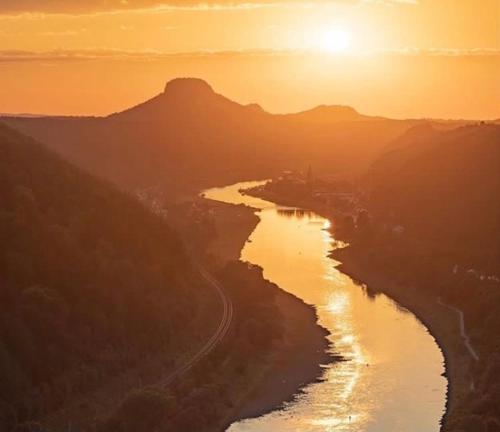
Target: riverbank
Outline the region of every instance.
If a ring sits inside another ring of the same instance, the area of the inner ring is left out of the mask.
[[[268,364],[259,369],[252,383],[243,391],[227,419],[226,427],[236,421],[260,416],[280,408],[285,403],[293,400],[304,386],[319,380],[323,372],[322,366],[341,359],[332,355],[327,330],[318,325],[315,309],[298,298],[270,283],[273,292],[269,294],[274,300],[280,312],[279,320],[283,328],[283,339],[275,345],[273,351],[270,355]],[[208,200],[215,225],[217,236],[210,244],[208,250],[214,256],[214,260],[220,264],[239,259],[241,251],[259,221],[254,209],[246,206],[238,206]],[[269,283],[263,279],[263,283]]]
[[[366,285],[371,293],[383,293],[416,316],[424,325],[435,340],[443,354],[444,358],[445,374],[448,380],[448,390],[446,408],[442,421],[442,431],[452,431],[455,418],[460,416],[460,402],[470,394],[473,383],[470,375],[471,365],[471,359],[464,347],[456,314],[438,302],[438,298],[431,297],[428,293],[410,286],[402,286],[380,271],[371,266],[369,260],[362,251],[358,252],[354,247],[334,250],[329,256],[341,263],[336,268],[361,284]],[[290,197],[280,197],[263,187],[250,190],[250,195],[263,199],[272,201],[284,206],[297,207],[311,210],[323,217],[333,220],[338,216],[335,210],[317,202],[294,202]],[[335,223],[330,230],[334,231]]]
[[[275,300],[281,313],[280,319],[284,329],[284,340],[276,346],[269,366],[249,391],[240,405],[235,411],[231,422],[260,416],[283,407],[287,402],[293,401],[306,385],[320,381],[323,371],[323,365],[342,360],[328,352],[332,349],[327,339],[328,333],[324,328],[318,325],[316,312],[313,307],[308,305],[296,297],[276,287]]]
[[[236,205],[204,199],[205,205],[209,206],[212,219],[214,224],[215,234],[207,246],[207,252],[219,265],[223,265],[228,262],[234,260],[239,260],[241,252],[249,237],[260,221],[254,210],[244,205]]]
[[[374,294],[381,293],[386,295],[413,314],[423,323],[435,340],[442,352],[445,360],[445,375],[448,379],[447,408],[442,420],[442,427],[444,431],[450,430],[447,425],[454,415],[459,402],[470,392],[471,382],[468,372],[470,364],[470,359],[463,346],[463,342],[459,331],[456,314],[439,303],[437,298],[433,298],[419,290],[409,286],[403,286],[396,283],[379,271],[372,269],[361,254],[357,254],[353,248],[335,249],[329,256],[342,263],[336,267],[342,272],[361,284],[366,285],[368,290]]]

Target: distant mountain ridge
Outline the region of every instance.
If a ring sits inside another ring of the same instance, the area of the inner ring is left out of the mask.
[[[53,116],[42,114],[22,113],[1,113],[0,111],[0,117],[11,117],[30,118],[36,118],[47,117],[51,117]]]
[[[235,115],[239,114],[245,116],[258,115],[271,117],[274,115],[267,112],[258,104],[241,105],[220,94],[216,93],[210,85],[203,80],[195,78],[178,78],[168,82],[165,87],[164,92],[144,102],[126,110],[109,115],[108,118],[124,120],[147,121],[155,121],[162,120],[165,115],[201,115],[206,114]],[[336,105],[322,105],[302,112],[280,115],[288,119],[319,122],[358,121],[372,118],[358,113],[353,107]]]
[[[358,172],[366,168],[375,156],[389,143],[409,128],[422,122],[418,120],[396,120],[361,115],[351,107],[337,106],[321,106],[301,113],[276,115],[266,112],[257,104],[242,105],[217,93],[203,80],[191,78],[180,78],[168,82],[163,92],[141,104],[103,118],[4,118],[5,122],[40,141],[77,165],[126,189],[155,186],[172,191],[197,188],[242,180],[269,177],[284,169],[304,169],[310,164],[317,173],[334,169],[339,172]]]
[[[212,116],[233,115],[251,115],[260,112],[264,114],[264,112],[259,106],[255,104],[248,106],[241,105],[215,92],[211,86],[206,82],[200,79],[192,78],[177,78],[167,83],[164,92],[138,105],[120,112],[109,115],[107,118],[116,120],[139,121],[159,121],[164,120],[166,116],[182,117],[189,116],[204,116],[208,115]]]
[[[381,120],[387,120],[382,117],[372,117],[361,114],[356,110],[350,106],[336,105],[321,105],[314,108],[296,113],[284,114],[286,118],[302,121],[307,121],[319,124],[331,122],[354,121]]]

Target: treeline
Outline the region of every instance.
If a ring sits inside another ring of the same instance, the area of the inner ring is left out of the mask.
[[[430,125],[417,127],[409,131],[391,145],[385,153],[372,166],[363,185],[372,218],[390,229],[399,226],[404,230],[404,236],[425,247],[431,246],[434,251],[452,256],[458,265],[479,270],[484,273],[497,271],[500,260],[500,146],[500,126],[492,124],[482,124],[462,127],[448,131],[435,130]]]
[[[173,361],[182,348],[189,346],[202,331],[198,322],[208,290],[193,270],[178,238],[163,221],[130,197],[76,169],[35,142],[0,124],[0,431],[10,431],[23,422],[38,419],[152,355],[162,353],[167,361]]]
[[[213,91],[208,84],[196,79],[177,79],[168,83],[164,92],[134,107],[105,118],[4,118],[7,124],[35,138],[78,166],[123,188],[130,189],[160,185],[163,191],[173,196],[212,186],[237,182],[243,179],[264,178],[289,167],[303,167],[303,163],[312,163],[317,171],[328,171],[332,166],[341,167],[345,172],[362,168],[390,141],[418,122],[411,120],[394,120],[363,116],[346,107],[324,107],[297,114],[283,115],[271,115],[255,105],[240,105]]]
[[[388,280],[398,284],[401,288],[410,287],[427,294],[430,302],[435,303],[438,299],[463,311],[467,333],[471,339],[471,344],[480,357],[476,362],[460,343],[460,348],[469,365],[461,365],[461,378],[466,384],[461,394],[455,393],[451,396],[458,401],[449,412],[442,430],[448,432],[491,432],[499,430],[500,422],[498,407],[500,403],[500,342],[497,336],[500,331],[500,315],[497,310],[500,303],[500,285],[498,281],[486,278],[482,279],[464,268],[460,268],[454,273],[455,260],[452,256],[440,253],[429,248],[418,249],[413,242],[385,235],[372,231],[368,237],[354,236],[350,238],[350,247],[335,253],[335,259],[345,262],[354,263],[365,272],[383,276]],[[442,314],[452,314],[458,334],[458,317],[443,307]],[[370,229],[365,227],[365,236]],[[474,388],[469,387],[474,381]]]
[[[475,386],[462,395],[447,416],[443,430],[457,432],[492,432],[500,429],[500,339],[500,315],[498,310],[500,303],[500,170],[500,126],[484,124],[464,127],[445,132],[423,127],[412,130],[395,143],[373,166],[363,186],[367,211],[355,220],[349,219],[336,223],[336,235],[347,239],[352,245],[339,253],[349,260],[353,260],[365,270],[381,274],[402,286],[414,287],[428,294],[431,299],[439,299],[464,311],[466,329],[479,356],[478,362],[471,360],[466,379]]]
[[[126,432],[147,431],[166,432],[170,431],[199,432],[219,431],[225,429],[237,413],[238,406],[271,363],[273,351],[282,340],[283,334],[280,317],[280,312],[274,300],[274,294],[278,288],[263,279],[261,269],[238,261],[227,264],[218,274],[218,278],[226,288],[232,300],[234,308],[234,316],[230,332],[224,341],[204,359],[167,389],[151,387],[132,392],[112,414],[99,425],[99,432]]]

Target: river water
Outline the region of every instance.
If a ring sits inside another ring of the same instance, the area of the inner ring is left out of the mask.
[[[230,432],[437,432],[445,409],[447,382],[442,375],[444,371],[444,358],[434,339],[416,317],[384,295],[370,297],[364,288],[334,268],[339,264],[326,256],[330,249],[339,246],[328,231],[329,221],[311,212],[278,206],[273,203],[241,194],[239,190],[257,185],[263,182],[247,182],[204,191],[207,198],[234,204],[244,204],[257,208],[260,221],[241,253],[241,260],[261,266],[266,278],[317,308],[320,324],[330,331],[334,350],[347,360],[324,367],[322,382],[310,384],[296,399],[278,410],[257,418],[239,421],[228,427]]]

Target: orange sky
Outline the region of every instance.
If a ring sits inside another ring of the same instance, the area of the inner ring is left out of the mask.
[[[30,112],[60,114],[105,114],[138,102],[160,91],[166,80],[178,76],[196,76],[209,80],[216,90],[242,102],[257,102],[272,112],[296,111],[320,104],[348,104],[365,113],[388,115],[395,117],[500,118],[500,2],[496,0],[408,0],[270,1],[206,1],[200,6],[196,1],[116,0],[0,0],[0,112]]]

